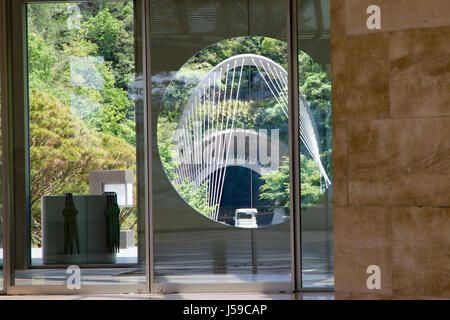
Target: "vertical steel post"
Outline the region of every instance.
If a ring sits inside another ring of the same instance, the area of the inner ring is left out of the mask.
[[[299,112],[298,63],[297,26],[297,0],[288,0],[288,24],[287,28],[288,34],[288,94],[289,130],[290,184],[290,201],[291,245],[292,288],[294,292],[298,291],[302,288],[301,233],[301,223],[300,166],[300,147]]]

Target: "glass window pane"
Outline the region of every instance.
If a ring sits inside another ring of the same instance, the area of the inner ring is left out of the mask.
[[[26,4],[27,45],[29,146],[29,233],[28,252],[18,252],[29,256],[29,266],[15,266],[15,285],[66,285],[68,265],[81,266],[81,285],[118,284],[145,284],[145,225],[141,222],[144,215],[142,171],[143,163],[141,147],[143,138],[142,111],[142,98],[139,94],[142,76],[136,66],[134,7],[132,1],[114,2],[45,3]]]
[[[175,285],[225,283],[275,283],[289,289],[291,284],[289,204],[289,176],[287,100],[287,81],[286,2],[268,1],[272,5],[261,5],[261,1],[173,1],[152,0],[150,8],[151,21],[152,95],[153,136],[157,138],[153,145],[153,175],[154,269],[156,285],[161,287],[165,284]]]
[[[329,4],[329,0],[313,1],[299,0],[298,23],[299,96],[300,128],[300,158],[301,204],[302,274],[303,288],[313,288],[334,287],[334,282],[332,204],[332,187],[331,156],[332,152],[331,135],[331,83],[329,74],[330,64]]]

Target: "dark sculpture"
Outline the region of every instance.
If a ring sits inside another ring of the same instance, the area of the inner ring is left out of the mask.
[[[108,247],[113,254],[119,252],[120,244],[120,222],[119,218],[120,214],[120,209],[117,202],[117,194],[114,192],[105,192],[104,194],[107,198],[107,203],[105,211],[105,215],[107,219],[107,239]]]
[[[74,248],[74,239],[78,254],[80,254],[79,241],[79,237],[77,221],[77,215],[79,211],[76,208],[73,202],[73,197],[72,193],[66,193],[65,206],[63,210],[64,222],[64,248],[65,254],[73,254]]]

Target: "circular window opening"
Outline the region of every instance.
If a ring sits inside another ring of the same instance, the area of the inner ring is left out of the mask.
[[[247,36],[224,40],[204,49],[188,60],[174,76],[163,97],[157,125],[157,140],[160,157],[166,174],[172,185],[185,202],[198,212],[217,222],[237,227],[248,228],[265,227],[281,223],[289,219],[289,170],[288,145],[287,46],[285,42],[265,37]]]

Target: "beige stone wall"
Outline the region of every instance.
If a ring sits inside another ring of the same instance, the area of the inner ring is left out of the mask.
[[[333,148],[335,251],[335,287],[337,299],[421,299],[450,298],[450,0],[331,0],[332,39],[333,125]],[[373,264],[381,266],[381,290],[369,290],[366,286],[366,267]],[[381,7],[381,30],[368,30],[366,26],[367,8],[371,3]]]

